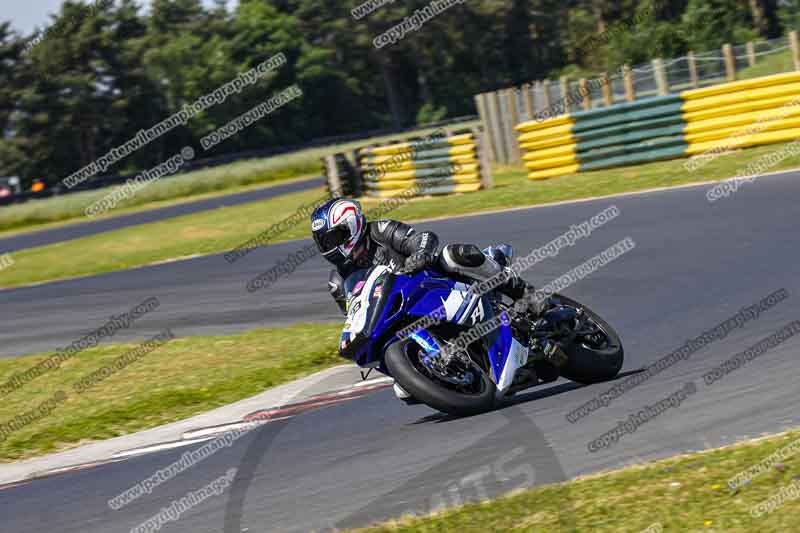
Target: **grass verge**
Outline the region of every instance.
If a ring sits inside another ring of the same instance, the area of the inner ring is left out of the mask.
[[[794,62],[791,53],[791,49],[773,53],[762,56],[756,58],[756,64],[745,68],[737,72],[737,80],[743,80],[778,74],[791,72],[795,70]]]
[[[758,463],[780,448],[799,440],[800,432],[794,431],[778,436],[701,453],[688,455],[508,495],[495,500],[468,505],[427,517],[415,518],[409,517],[358,531],[362,533],[401,533],[514,531],[552,533],[581,531],[604,532],[671,532],[784,533],[797,530],[800,497],[786,502],[772,512],[757,518],[750,514],[753,507],[778,493],[781,488],[797,484],[796,494],[800,494],[800,458],[796,455],[780,463],[735,492],[728,489],[727,479]]]
[[[90,275],[136,267],[167,260],[201,254],[207,254],[230,250],[275,223],[291,215],[299,205],[311,203],[325,195],[321,187],[262,201],[228,208],[222,208],[170,219],[160,222],[130,227],[83,238],[12,253],[15,264],[0,271],[0,287],[11,287],[31,283]],[[220,258],[220,269],[228,265]]]
[[[159,203],[158,207],[171,205],[170,201],[181,202],[204,194],[223,191],[232,192],[257,185],[286,180],[292,178],[317,176],[322,173],[321,157],[332,153],[350,150],[369,144],[412,135],[408,133],[388,136],[382,136],[335,145],[313,148],[267,158],[242,160],[227,165],[194,171],[156,181],[121,203],[103,218],[117,216]],[[39,229],[56,222],[78,221],[84,219],[85,208],[110,193],[112,188],[96,190],[49,198],[0,208],[0,237],[3,233],[27,229]],[[424,128],[412,133],[421,136],[434,132],[435,128]],[[476,125],[476,120],[457,125],[461,128]]]
[[[159,199],[153,199],[141,205],[133,205],[126,207],[118,207],[106,213],[90,218],[84,216],[81,210],[81,218],[69,218],[48,222],[37,223],[32,226],[26,225],[12,229],[0,230],[0,239],[10,237],[72,225],[87,223],[100,220],[111,219],[126,215],[145,212],[161,208],[173,206],[250,191],[266,189],[271,187],[310,179],[318,174],[306,174],[295,178],[291,177],[277,179],[271,182],[240,186],[233,186],[228,189],[194,194],[186,197]],[[81,203],[81,209],[89,204]],[[69,197],[56,197],[60,199],[66,199]]]
[[[60,390],[67,394],[67,399],[57,404],[49,415],[13,432],[0,442],[0,462],[18,460],[158,426],[192,416],[257,394],[269,388],[344,362],[338,355],[337,348],[340,325],[301,324],[284,328],[266,328],[230,336],[204,336],[173,339],[80,394],[73,389],[74,382],[112,363],[116,358],[137,347],[136,343],[99,346],[82,352],[2,398],[0,405],[0,426],[37,407]],[[14,374],[32,367],[51,354],[0,360],[0,386]]]
[[[155,181],[129,198],[122,201],[108,213],[92,219],[110,218],[152,207],[156,204],[161,207],[196,199],[202,195],[221,191],[234,192],[251,187],[301,177],[310,177],[321,174],[319,161],[294,161],[289,156],[287,161],[277,164],[277,159],[247,160],[228,165],[195,171]],[[110,187],[48,198],[0,208],[0,230],[6,234],[22,230],[40,229],[55,222],[77,222],[89,220],[85,215],[85,208],[111,193],[116,188]]]
[[[300,206],[319,198],[325,193],[320,188],[264,201],[205,212],[14,253],[15,265],[0,271],[0,287],[10,287],[45,281],[93,274],[140,266],[155,262],[201,254],[224,252],[259,234],[272,224],[289,216]],[[407,221],[523,206],[527,206],[726,178],[740,174],[748,164],[765,155],[783,149],[785,143],[738,151],[734,154],[720,157],[693,173],[685,171],[683,159],[578,174],[541,181],[529,181],[521,169],[506,168],[496,173],[494,188],[467,194],[413,199],[387,216]],[[299,223],[287,229],[276,240],[308,237],[308,228],[304,218]],[[774,171],[799,166],[800,162],[790,156],[769,170]],[[380,204],[378,200],[370,199],[363,202],[366,208]]]

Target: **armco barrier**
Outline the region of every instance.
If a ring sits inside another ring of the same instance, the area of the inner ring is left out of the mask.
[[[434,135],[405,142],[369,146],[356,150],[355,158],[358,162],[361,184],[365,195],[373,197],[388,197],[400,195],[412,188],[425,195],[434,195],[471,192],[491,186],[490,166],[482,159],[482,131],[476,128],[463,133]]]
[[[527,121],[516,127],[525,165],[530,179],[542,179],[592,170],[691,156],[714,150],[725,150],[800,139],[800,73],[793,72],[683,92],[679,94],[650,98],[594,110],[566,114],[543,121]]]

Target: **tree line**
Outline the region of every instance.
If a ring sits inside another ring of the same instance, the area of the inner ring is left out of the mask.
[[[241,0],[234,9],[226,9],[224,0],[205,8],[200,0],[153,0],[147,11],[135,0],[67,0],[45,28],[23,36],[8,21],[0,23],[0,175],[20,175],[27,187],[35,177],[53,185],[229,81],[279,53],[287,56],[287,63],[256,84],[205,110],[108,169],[107,173],[125,173],[153,167],[188,144],[199,149],[200,139],[295,83],[302,89],[302,96],[216,146],[209,155],[303,143],[314,138],[388,127],[401,127],[475,113],[473,94],[550,77],[585,75],[630,64],[718,48],[722,43],[780,36],[787,28],[798,28],[800,0],[465,0],[445,9],[431,8],[432,0],[411,0],[378,5],[372,13],[356,18],[352,13],[359,0]],[[387,47],[376,48],[374,40],[390,28],[399,26],[417,11],[440,13]]]

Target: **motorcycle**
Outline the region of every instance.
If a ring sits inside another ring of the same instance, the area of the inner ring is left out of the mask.
[[[375,369],[391,377],[410,398],[445,413],[460,416],[476,414],[493,409],[501,400],[528,388],[555,381],[561,376],[579,383],[588,384],[609,380],[617,376],[623,364],[624,352],[619,336],[611,326],[587,307],[563,295],[553,294],[537,305],[537,309],[516,310],[506,297],[494,290],[480,295],[475,281],[429,269],[412,275],[401,275],[386,266],[379,265],[350,273],[344,284],[347,300],[347,316],[340,340],[339,353],[365,369]],[[482,253],[508,265],[514,252],[509,245],[485,248]]]

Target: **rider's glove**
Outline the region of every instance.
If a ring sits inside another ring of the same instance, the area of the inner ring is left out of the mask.
[[[423,270],[434,262],[434,258],[430,253],[423,251],[419,251],[406,258],[404,266],[399,271],[400,274],[409,275],[414,274]]]

